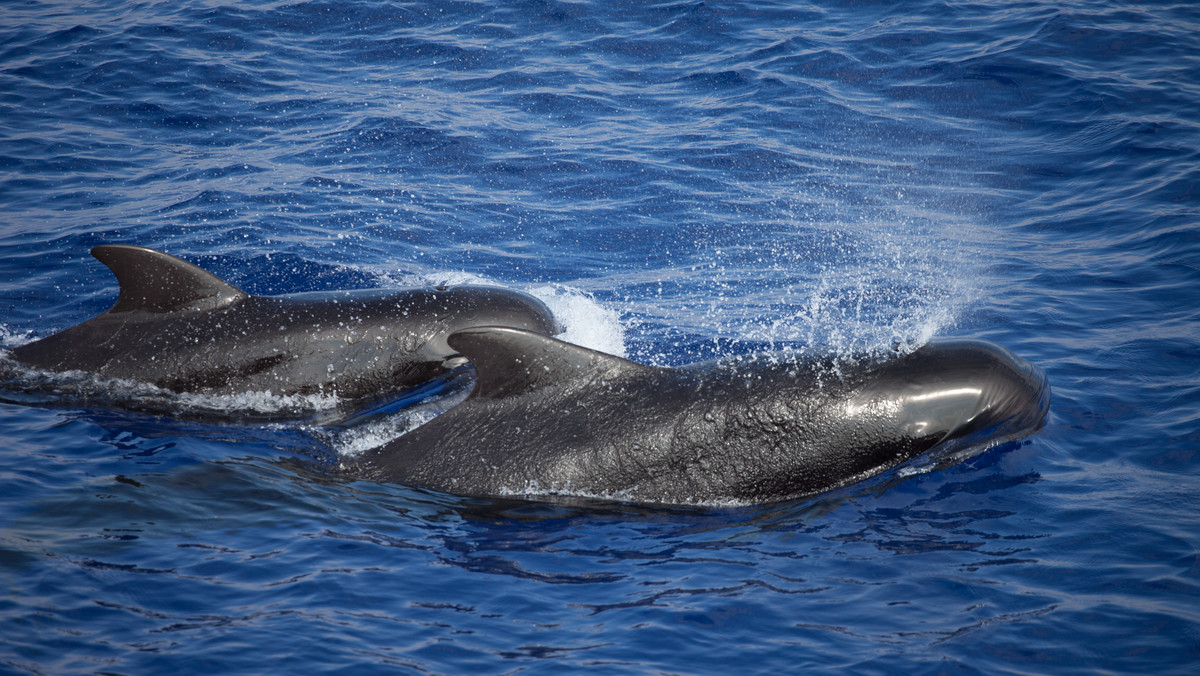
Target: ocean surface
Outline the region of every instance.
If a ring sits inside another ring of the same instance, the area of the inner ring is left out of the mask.
[[[2,674],[307,673],[513,674],[517,673],[1194,674],[1200,661],[1200,8],[1187,2],[495,2],[74,2],[0,1],[0,348],[19,346],[100,314],[116,300],[116,279],[87,252],[98,243],[130,243],[168,250],[255,294],[471,282],[521,289],[545,299],[566,325],[569,340],[648,363],[678,365],[763,351],[872,353],[944,337],[988,338],[1043,368],[1054,391],[1045,429],[1027,440],[993,447],[950,467],[899,470],[814,499],[766,505],[671,508],[600,502],[487,501],[337,477],[320,468],[399,434],[387,417],[339,428],[308,420],[240,422],[193,417],[130,413],[128,384],[82,399],[10,384],[0,390],[0,666]],[[205,407],[270,413],[296,403],[252,396],[202,402]]]

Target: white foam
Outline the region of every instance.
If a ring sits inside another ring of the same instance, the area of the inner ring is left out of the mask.
[[[182,411],[204,414],[231,414],[235,416],[240,412],[266,416],[275,414],[296,416],[335,410],[344,402],[336,393],[292,394],[286,395],[278,394],[268,391],[247,391],[234,394],[224,394],[220,395],[166,392]]]
[[[626,356],[625,331],[619,311],[604,306],[591,295],[581,290],[559,284],[545,284],[527,288],[517,287],[468,272],[427,270],[415,272],[403,272],[374,269],[367,269],[386,287],[413,287],[473,285],[515,289],[530,294],[545,303],[564,330],[557,338],[567,342],[622,357]]]
[[[6,325],[0,323],[0,349],[7,350],[32,342],[36,339],[32,331],[27,331],[18,333],[13,331]]]
[[[406,409],[395,414],[382,417],[359,425],[333,430],[323,430],[318,434],[322,435],[340,458],[353,458],[367,450],[381,446],[398,437],[432,420],[438,413],[433,411],[417,409]]]
[[[656,499],[650,495],[639,494],[636,486],[616,491],[593,491],[577,489],[569,482],[560,484],[544,485],[536,480],[530,479],[522,487],[502,487],[498,492],[499,496],[527,499],[539,499],[552,500],[556,498],[569,498],[610,502],[633,502],[680,506],[718,508],[734,508],[760,504],[760,501],[732,498],[717,498],[699,499],[695,498],[677,499]]]
[[[497,494],[503,497],[532,498],[563,497],[582,498],[606,501],[627,502],[636,500],[634,488],[625,489],[620,491],[608,491],[598,492],[575,489],[570,483],[548,485],[544,486],[535,479],[529,479],[522,487],[501,487]]]
[[[622,357],[626,356],[625,329],[616,310],[604,307],[589,294],[579,290],[559,285],[548,285],[533,288],[528,291],[547,305],[564,329],[559,339],[591,349]]]

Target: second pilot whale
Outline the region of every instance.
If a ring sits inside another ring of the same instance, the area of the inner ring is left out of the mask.
[[[448,346],[445,338],[456,331],[475,326],[499,324],[550,336],[559,330],[550,310],[536,298],[509,289],[474,286],[326,292],[276,296],[250,295],[193,264],[160,251],[128,244],[96,246],[91,253],[113,271],[120,285],[119,298],[108,311],[71,328],[11,350],[9,358],[26,367],[55,372],[78,371],[102,377],[145,382],[174,392],[221,395],[263,391],[278,395],[325,394],[356,401],[419,385],[453,368],[456,351]]]

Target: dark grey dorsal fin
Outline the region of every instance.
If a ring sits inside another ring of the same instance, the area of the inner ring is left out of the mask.
[[[102,245],[92,248],[92,255],[109,267],[118,279],[120,290],[118,301],[108,312],[144,311],[149,312],[169,312],[179,310],[214,309],[247,297],[245,293],[198,267],[168,254],[144,247],[124,245]]]
[[[499,398],[520,395],[575,379],[585,378],[598,380],[615,378],[627,373],[653,369],[619,357],[592,350],[524,330],[506,327],[474,327],[453,333],[448,338],[448,344],[468,358],[476,367],[477,383],[472,397]]]

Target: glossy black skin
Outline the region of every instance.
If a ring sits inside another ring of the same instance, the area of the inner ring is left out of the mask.
[[[212,394],[265,391],[280,395],[324,393],[354,400],[402,390],[422,383],[446,371],[456,353],[445,343],[448,334],[464,328],[498,323],[549,334],[558,332],[554,318],[542,302],[520,293],[498,288],[471,287],[349,291],[264,297],[246,294],[192,265],[163,253],[139,247],[111,245],[94,248],[93,254],[112,268],[121,283],[120,299],[109,311],[74,327],[11,351],[11,357],[25,366],[52,371],[81,370],[105,377],[145,381],[173,391]]]
[[[995,345],[971,341],[931,344],[903,357],[832,372],[832,363],[778,364],[764,358],[678,369],[651,368],[529,333],[501,328],[480,328],[454,333],[448,342],[476,364],[477,386],[467,401],[422,426],[362,456],[349,471],[359,476],[471,496],[569,494],[647,503],[760,503],[817,494],[877,474],[926,452],[987,445],[1028,435],[1041,427],[1049,399],[1049,388],[1040,371]]]

